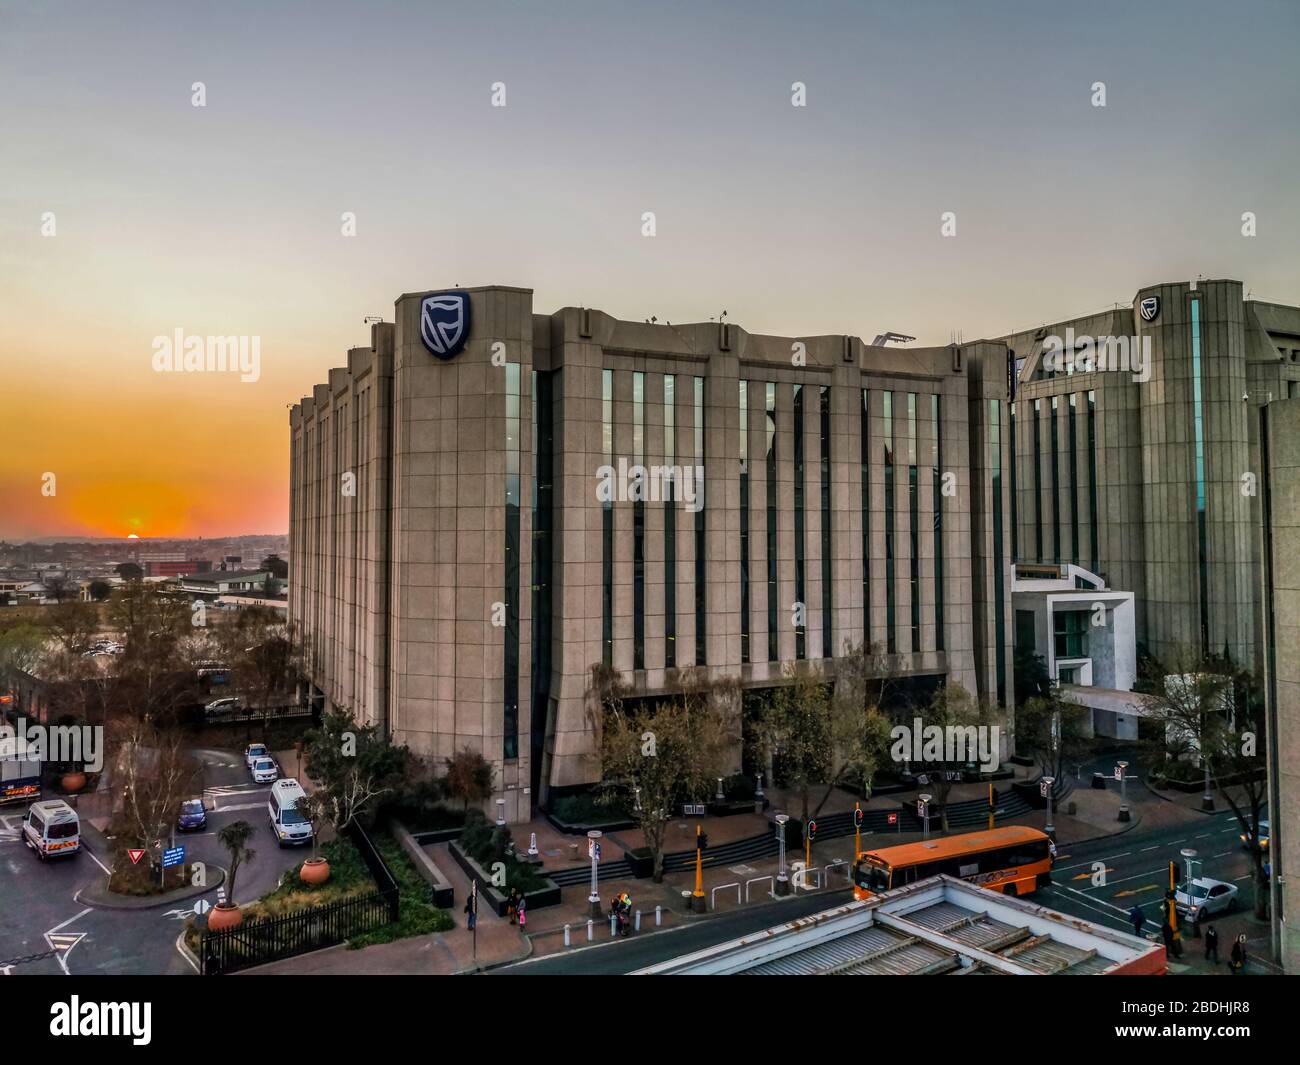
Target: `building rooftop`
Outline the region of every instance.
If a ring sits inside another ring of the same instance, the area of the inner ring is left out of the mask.
[[[1005,896],[948,876],[938,876],[858,902],[853,902],[641,970],[640,974],[845,975],[1095,975],[1121,973],[1163,973],[1166,967],[1163,946],[1054,911],[1026,900]]]

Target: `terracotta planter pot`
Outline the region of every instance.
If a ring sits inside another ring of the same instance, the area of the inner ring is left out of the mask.
[[[212,932],[218,932],[238,927],[242,922],[243,917],[242,911],[238,906],[228,905],[217,905],[208,912],[208,930]]]
[[[64,774],[61,779],[61,786],[65,793],[77,793],[86,786],[86,777],[83,771],[73,771]]]
[[[328,861],[323,859],[308,859],[302,865],[299,876],[302,882],[313,885],[324,884],[330,877],[330,867]]]

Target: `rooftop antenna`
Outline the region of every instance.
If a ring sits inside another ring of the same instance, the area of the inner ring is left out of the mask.
[[[889,342],[906,343],[915,341],[916,337],[892,331],[888,331],[876,336],[873,341],[873,346],[886,346]]]
[[[367,324],[382,323],[383,319],[382,316],[374,315],[368,315],[363,318],[363,324]]]

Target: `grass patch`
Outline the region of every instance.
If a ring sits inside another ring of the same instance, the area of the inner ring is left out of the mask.
[[[398,921],[353,938],[348,945],[351,950],[377,943],[384,943],[411,936],[424,935],[448,931],[455,925],[448,911],[435,907],[430,900],[430,886],[419,874],[398,843],[392,837],[385,835],[374,839],[376,848],[398,884],[400,903]]]

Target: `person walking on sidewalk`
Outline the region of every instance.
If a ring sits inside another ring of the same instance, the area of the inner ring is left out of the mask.
[[[466,897],[464,912],[467,916],[467,929],[471,931],[475,930],[477,914],[474,896],[471,894]]]
[[[1219,964],[1218,949],[1218,932],[1212,924],[1207,927],[1204,938],[1204,956],[1207,961],[1212,959],[1215,965]]]
[[[1230,971],[1234,974],[1244,971],[1247,959],[1246,936],[1244,933],[1239,935],[1232,948],[1230,959]]]
[[[1146,918],[1144,913],[1140,906],[1136,904],[1130,910],[1128,914],[1129,919],[1133,926],[1135,936],[1141,937]]]
[[[513,925],[517,923],[516,919],[518,911],[520,895],[517,888],[512,888],[509,894],[508,901],[508,911],[509,923]]]
[[[526,898],[521,894],[517,893],[516,905],[516,909],[518,924],[522,931],[526,925]]]

